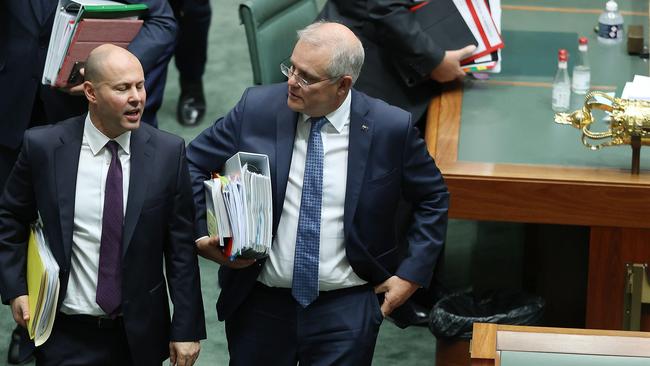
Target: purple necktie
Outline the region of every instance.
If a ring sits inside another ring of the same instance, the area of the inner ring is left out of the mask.
[[[121,163],[118,154],[118,144],[114,141],[109,141],[106,145],[112,156],[106,180],[102,224],[98,276],[96,298],[96,302],[108,315],[115,316],[121,303],[122,294],[121,283],[121,256],[123,221],[123,180]]]

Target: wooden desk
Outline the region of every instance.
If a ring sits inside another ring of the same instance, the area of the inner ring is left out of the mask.
[[[538,365],[588,365],[592,366],[601,365],[646,365],[650,363],[650,333],[560,328],[535,327],[474,323],[473,336],[471,343],[471,365],[475,366]]]
[[[550,117],[550,74],[545,82],[538,77],[526,81],[526,75],[511,75],[497,75],[489,82],[481,85],[482,90],[471,89],[471,93],[485,93],[492,96],[505,84],[511,93],[501,105],[464,105],[464,87],[451,87],[431,102],[425,136],[430,154],[434,157],[444,176],[451,194],[450,217],[463,219],[553,224],[581,225],[590,227],[589,260],[586,324],[587,328],[622,329],[623,314],[624,272],[625,263],[650,263],[650,171],[642,169],[640,176],[631,176],[628,164],[618,167],[587,163],[583,166],[554,163],[488,161],[490,157],[471,160],[459,159],[459,150],[463,144],[479,144],[489,150],[490,143],[502,146],[512,140],[513,136],[487,136],[480,141],[459,141],[462,123],[477,123],[473,119],[468,121],[462,114],[470,114],[491,116],[493,110],[502,110],[502,114],[496,117],[504,123],[516,123],[528,117],[516,113],[511,117],[503,111],[511,108],[516,110],[517,98],[523,91],[536,89],[548,94],[548,100],[538,102],[547,109],[532,112],[535,126],[547,123],[550,129],[569,128],[564,126],[554,126]],[[650,309],[645,307],[641,330],[650,330]],[[507,18],[515,15],[508,12],[508,1],[504,1],[504,28],[508,29]],[[600,86],[606,89],[620,89],[620,82],[614,81]],[[641,154],[641,160],[650,160],[650,149],[644,147]],[[578,130],[566,131],[575,134],[575,144],[581,148]],[[513,138],[534,141],[535,135],[521,135]],[[594,75],[592,85],[598,85],[598,76]],[[627,80],[631,80],[631,75],[622,75]],[[521,152],[513,151],[513,156],[519,156]]]

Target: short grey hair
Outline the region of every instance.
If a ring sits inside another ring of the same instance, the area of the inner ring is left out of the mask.
[[[343,36],[337,32],[333,32],[326,34],[318,31],[320,27],[331,22],[320,20],[302,29],[297,31],[299,41],[302,41],[314,46],[321,47],[325,47],[331,49],[331,58],[329,64],[326,68],[327,77],[336,77],[346,75],[351,76],[353,85],[357,80],[364,62],[365,56],[363,46],[360,40],[355,35],[355,42],[350,42]]]

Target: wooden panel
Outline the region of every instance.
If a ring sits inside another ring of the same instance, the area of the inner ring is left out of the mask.
[[[477,166],[476,174],[472,176],[450,173],[454,170],[442,165],[441,169],[451,194],[449,217],[467,219],[538,223],[548,223],[593,226],[610,226],[650,228],[650,222],[647,218],[650,205],[650,187],[612,182],[595,182],[564,180],[551,177],[539,178],[532,174],[526,179],[504,175],[482,176]],[[465,165],[460,162],[454,165]],[[553,175],[551,171],[547,176]]]
[[[589,276],[588,283],[586,324],[587,328],[612,329],[622,329],[623,315],[623,296],[625,277],[625,263],[650,263],[650,229],[636,229],[605,227],[592,227],[591,232],[590,245]],[[650,330],[650,317],[646,306],[642,319],[642,330]]]
[[[499,331],[497,337],[497,350],[504,351],[541,352],[600,355],[643,357],[650,357],[650,338],[638,337],[627,337],[602,335],[550,333]]]
[[[474,323],[471,358],[473,365],[499,365],[499,354],[504,351],[543,352],[593,355],[616,356],[650,357],[650,332],[632,332],[605,330],[537,327]]]

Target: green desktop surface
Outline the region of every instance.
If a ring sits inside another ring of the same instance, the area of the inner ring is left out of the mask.
[[[620,146],[591,151],[581,144],[581,131],[571,127],[554,124],[551,106],[551,84],[557,68],[557,52],[561,47],[569,51],[569,73],[576,57],[578,36],[586,36],[589,40],[589,59],[591,66],[591,89],[613,92],[619,97],[625,83],[632,80],[635,74],[648,75],[648,62],[637,56],[627,55],[625,42],[613,46],[598,43],[594,30],[599,14],[518,10],[518,6],[532,6],[533,2],[520,0],[503,1],[502,35],[506,47],[502,51],[502,71],[498,74],[492,74],[489,82],[473,81],[465,82],[462,106],[458,148],[458,161],[601,167],[626,169],[630,167],[632,153],[630,146]],[[633,13],[624,17],[626,26],[632,24],[642,24],[647,33],[648,25],[648,15],[648,1],[618,1],[621,10]],[[601,3],[587,0],[554,1],[544,1],[543,6],[594,8]],[[572,94],[572,111],[581,107],[585,96]],[[646,147],[641,149],[641,170],[650,170],[650,158],[644,159]],[[597,130],[607,130],[607,123],[603,121],[593,127]]]
[[[501,366],[520,366],[524,365],[529,366],[614,366],[647,366],[650,362],[649,358],[639,357],[613,356],[597,355],[573,354],[536,352],[502,351],[500,356]]]

